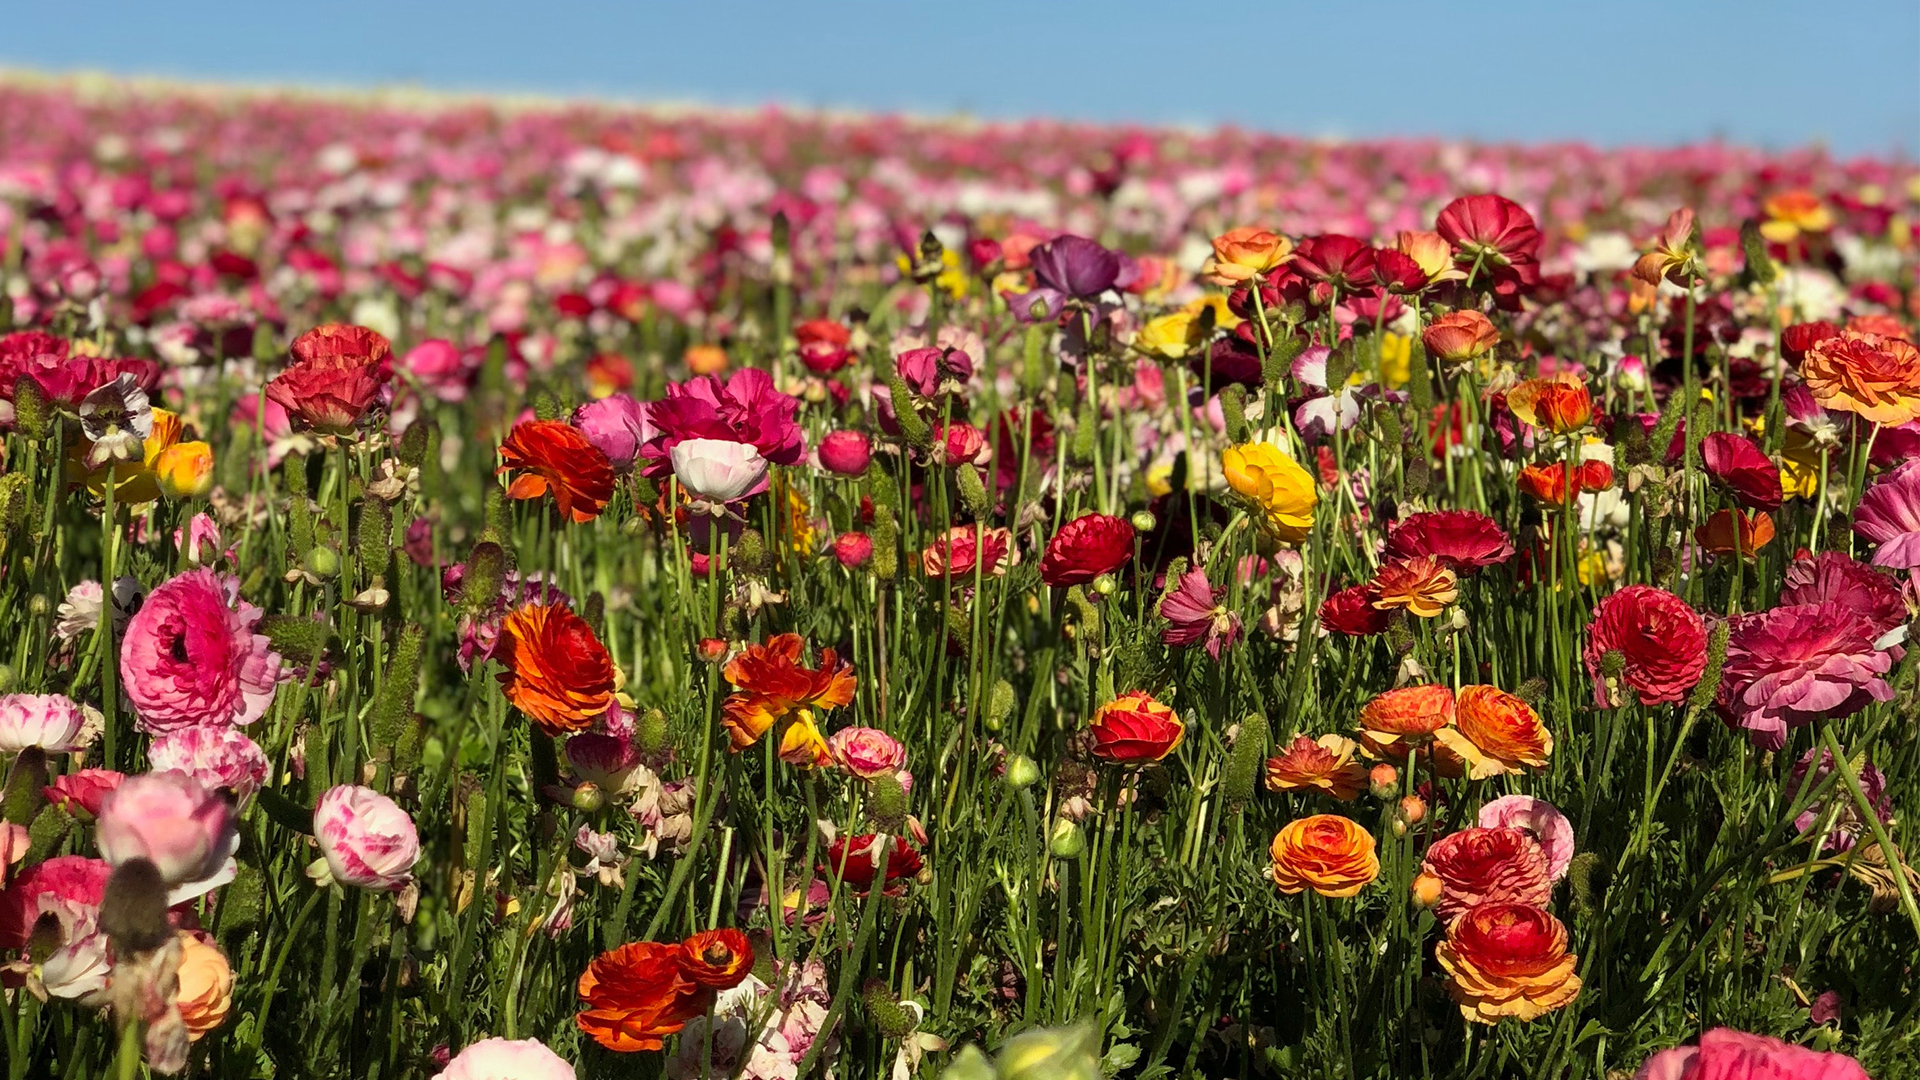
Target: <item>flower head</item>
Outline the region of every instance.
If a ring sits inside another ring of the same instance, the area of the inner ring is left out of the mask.
[[[80,706],[64,695],[52,694],[0,694],[0,754],[9,754],[32,748],[54,754],[74,752],[90,745],[98,733],[88,721]]]
[[[1838,1052],[1825,1052],[1783,1042],[1775,1038],[1718,1027],[1702,1034],[1697,1045],[1679,1046],[1653,1054],[1634,1074],[1633,1080],[1872,1080],[1855,1059]]]
[[[1088,724],[1094,742],[1090,752],[1104,760],[1120,764],[1140,764],[1162,760],[1178,747],[1184,735],[1185,726],[1177,713],[1145,692],[1136,691],[1123,694],[1099,708]]]
[[[603,454],[616,472],[625,473],[633,467],[640,447],[656,435],[647,419],[645,406],[627,394],[616,393],[579,405],[572,414],[571,425],[582,433],[589,442]]]
[[[1399,609],[1421,618],[1434,618],[1458,597],[1458,584],[1454,572],[1429,555],[1381,563],[1368,587],[1373,607],[1383,610]]]
[[[1374,837],[1353,820],[1338,815],[1320,814],[1291,821],[1277,833],[1270,847],[1270,876],[1282,893],[1293,895],[1308,889],[1330,898],[1353,897],[1378,877],[1380,867]]]
[[[493,1036],[473,1043],[457,1054],[435,1080],[576,1080],[575,1068],[536,1039],[512,1040]]]
[[[745,498],[766,488],[768,464],[753,444],[704,438],[682,440],[676,444],[671,452],[674,473],[682,488],[704,503],[720,506]]]
[[[237,800],[253,795],[266,780],[269,766],[264,753],[255,742],[237,729],[220,725],[201,725],[168,731],[155,737],[149,746],[148,759],[154,770],[174,770],[191,776],[210,789],[224,789],[232,792]]]
[[[341,784],[324,792],[314,810],[313,827],[330,879],[352,887],[389,892],[398,891],[412,881],[411,871],[421,855],[419,839],[413,820],[393,800],[369,788]]]
[[[1292,242],[1285,237],[1255,226],[1240,226],[1213,238],[1211,242],[1212,252],[1201,269],[1202,278],[1213,284],[1227,286],[1240,284],[1269,271],[1287,261],[1292,251]]]
[[[1457,363],[1473,360],[1488,354],[1499,341],[1499,332],[1485,315],[1474,309],[1462,309],[1433,320],[1422,333],[1422,342],[1430,355],[1443,361]]]
[[[851,837],[839,836],[827,846],[824,862],[817,868],[822,872],[849,885],[861,896],[867,895],[876,880],[883,880],[883,891],[888,895],[899,895],[920,872],[923,865],[922,857],[903,836],[887,836],[883,834],[867,834]]]
[[[1472,574],[1484,567],[1503,563],[1513,555],[1514,549],[1506,534],[1493,519],[1479,512],[1462,510],[1443,510],[1415,513],[1402,520],[1387,537],[1386,554],[1389,559],[1406,560],[1424,556],[1433,558],[1446,568],[1461,574]]]
[[[1428,849],[1422,863],[1422,873],[1437,878],[1443,888],[1435,910],[1443,922],[1475,906],[1487,903],[1521,903],[1543,906],[1551,900],[1552,882],[1546,852],[1532,834],[1522,829],[1476,827],[1457,831],[1441,838]]]
[[[1030,253],[1031,266],[1039,287],[1073,299],[1091,299],[1114,287],[1120,276],[1121,260],[1118,254],[1092,240],[1068,234],[1036,246]]]
[[[1284,542],[1299,543],[1310,533],[1318,494],[1310,473],[1279,448],[1271,443],[1249,443],[1227,448],[1221,456],[1227,484],[1259,513],[1262,524],[1271,535]]]
[[[1019,551],[1013,545],[1011,532],[1005,528],[982,528],[972,525],[957,525],[932,540],[921,554],[922,572],[929,578],[951,577],[956,584],[971,582],[977,565],[987,577],[1002,577],[1011,566],[1019,563]]]
[[[1702,457],[1709,472],[1716,481],[1730,489],[1745,507],[1762,510],[1777,510],[1782,504],[1784,495],[1780,469],[1749,439],[1736,433],[1716,432],[1705,437],[1701,446]]]
[[[235,815],[229,802],[182,772],[158,772],[129,777],[102,800],[97,827],[97,839],[101,854],[115,868],[133,859],[145,859],[153,863],[169,888],[213,879],[237,848],[239,840]]]
[[[495,656],[506,669],[499,676],[506,698],[550,736],[584,729],[614,706],[615,671],[611,658],[589,624],[563,604],[530,602],[510,612],[502,625]]]
[[[233,971],[225,955],[211,938],[185,930],[176,932],[180,947],[176,1003],[192,1042],[221,1026],[230,1014],[233,985]]]
[[[1368,784],[1368,769],[1356,759],[1359,746],[1352,740],[1336,734],[1328,734],[1316,739],[1306,735],[1298,735],[1276,756],[1268,759],[1265,766],[1266,784],[1270,790],[1317,790],[1339,801],[1353,801]]]
[[[1507,1018],[1530,1021],[1571,1003],[1580,993],[1581,981],[1575,973],[1579,958],[1568,953],[1566,927],[1541,908],[1519,903],[1489,903],[1467,911],[1449,926],[1446,939],[1436,949],[1437,960],[1449,976],[1448,992],[1469,1022],[1492,1024]]]
[[[1583,655],[1594,689],[1596,705],[1604,709],[1621,704],[1629,690],[1643,706],[1679,702],[1699,679],[1707,664],[1707,637],[1704,619],[1680,597],[1649,585],[1631,585],[1603,599],[1594,610]],[[1618,653],[1620,668],[1617,676],[1606,673],[1608,655]]]
[[[1559,434],[1566,434],[1578,431],[1592,422],[1593,410],[1590,392],[1579,378],[1569,373],[1549,378],[1529,379],[1510,390],[1506,397],[1507,406],[1522,422]]]
[[[1833,599],[1815,603],[1784,606],[1736,619],[1729,637],[1723,678],[1716,701],[1729,725],[1745,728],[1757,747],[1778,750],[1784,743],[1787,731],[1822,717],[1844,718],[1877,701],[1890,701],[1894,693],[1884,678],[1893,665],[1890,655],[1876,646],[1876,626],[1860,613]]]
[[[157,587],[129,622],[119,660],[122,690],[135,707],[137,727],[151,735],[199,724],[251,724],[266,712],[283,669],[266,636],[253,632],[264,613],[238,598],[238,581],[204,568],[186,572]]]
[[[341,435],[352,431],[379,396],[392,374],[391,348],[386,338],[367,327],[327,324],[299,336],[290,347],[296,361],[268,383],[265,390],[267,398],[283,407],[298,426],[328,434]]]
[[[1920,460],[1902,465],[1867,488],[1854,510],[1852,531],[1877,546],[1871,561],[1874,565],[1905,569],[1920,568]]]
[[[663,1049],[665,1037],[680,1031],[689,1021],[711,1009],[716,993],[689,980],[683,965],[686,950],[678,943],[633,942],[599,955],[580,976],[575,989],[584,1009],[575,1016],[579,1029],[608,1050],[627,1052]]]
[[[1524,771],[1525,767],[1545,768],[1553,751],[1553,737],[1537,713],[1522,699],[1490,685],[1468,685],[1456,694],[1455,726],[1436,733],[1436,737],[1468,763],[1470,778],[1478,779]]]
[[[536,499],[551,492],[560,514],[576,522],[593,521],[604,509],[613,494],[615,479],[612,464],[607,455],[576,428],[559,421],[528,420],[516,425],[500,446],[500,472],[515,474],[506,491],[510,499]]]
[[[864,780],[898,773],[906,764],[906,750],[898,740],[878,729],[855,726],[837,730],[827,743],[835,765]]]
[[[671,472],[673,447],[685,439],[717,439],[751,444],[770,465],[796,465],[805,457],[805,437],[796,419],[800,400],[775,389],[771,375],[757,368],[743,368],[724,381],[710,374],[667,386],[667,398],[646,405],[646,419],[656,433],[640,447],[640,474],[658,480]]]
[[[763,644],[750,644],[723,668],[723,676],[737,689],[722,702],[722,721],[729,735],[731,749],[736,752],[755,745],[763,736],[781,726],[781,757],[791,763],[810,766],[831,764],[832,754],[819,726],[817,714],[851,703],[856,687],[852,666],[842,662],[833,648],[822,648],[818,668],[807,668],[800,663],[806,643],[798,634],[780,634]]]
[[[1161,642],[1177,647],[1190,647],[1203,641],[1210,656],[1217,661],[1222,652],[1237,641],[1241,631],[1241,621],[1238,615],[1223,606],[1226,589],[1212,587],[1203,567],[1196,567],[1182,573],[1174,587],[1165,594],[1159,604],[1159,614],[1170,624],[1161,631]]]
[[[1844,329],[1839,335],[1814,343],[1798,366],[1801,377],[1817,402],[1828,409],[1853,413],[1868,421],[1894,427],[1920,418],[1920,349],[1904,339]]]
[[[1565,876],[1574,855],[1575,839],[1572,824],[1552,803],[1528,796],[1516,794],[1498,797],[1483,806],[1477,816],[1477,825],[1487,829],[1514,828],[1527,832],[1539,843],[1546,855],[1549,880],[1556,882]]]
[[[1117,570],[1132,558],[1135,529],[1125,518],[1090,512],[1067,523],[1048,542],[1040,567],[1041,578],[1046,584],[1059,587],[1090,583],[1098,576]]]
[[[1454,721],[1456,702],[1452,690],[1445,685],[1414,685],[1381,693],[1366,703],[1358,713],[1363,745],[1371,755],[1404,757],[1408,746],[1422,742]]]

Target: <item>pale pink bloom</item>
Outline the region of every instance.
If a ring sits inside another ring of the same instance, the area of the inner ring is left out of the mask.
[[[1551,803],[1528,796],[1515,794],[1500,797],[1484,805],[1479,812],[1477,823],[1481,828],[1514,828],[1529,832],[1546,853],[1550,880],[1557,882],[1565,876],[1575,851],[1574,829],[1568,819]]]
[[[236,728],[201,726],[180,729],[156,737],[149,746],[149,760],[154,770],[174,770],[190,775],[207,787],[229,789],[240,801],[248,798],[265,782],[269,765],[262,750],[255,742]]]
[[[872,779],[884,775],[896,773],[903,768],[906,758],[905,748],[893,737],[877,729],[865,727],[847,727],[833,734],[828,741],[828,747],[835,763],[848,772],[864,779]]]
[[[1163,643],[1181,648],[1190,647],[1204,641],[1207,652],[1216,662],[1224,651],[1236,642],[1241,632],[1241,622],[1237,614],[1228,610],[1222,603],[1227,590],[1212,587],[1203,568],[1196,567],[1182,574],[1175,589],[1166,594],[1158,611],[1170,624],[1160,632]]]
[[[1835,1052],[1819,1052],[1772,1038],[1718,1027],[1702,1035],[1697,1046],[1680,1046],[1654,1054],[1634,1075],[1634,1080],[1871,1080],[1867,1072],[1851,1057]]]
[[[670,452],[674,474],[682,487],[698,499],[717,506],[732,502],[763,490],[769,463],[752,444],[718,439],[694,438],[677,442]]]
[[[474,1043],[457,1055],[438,1076],[438,1080],[574,1080],[576,1075],[573,1066],[535,1039],[513,1040],[495,1037]]]
[[[67,753],[82,749],[91,744],[99,732],[89,724],[81,708],[68,697],[56,694],[0,694],[0,753],[15,753],[32,747],[51,753]]]
[[[58,606],[54,634],[60,641],[68,641],[99,628],[103,588],[97,581],[85,580],[74,586]],[[114,582],[113,619],[116,634],[122,634],[132,613],[141,603],[145,594],[139,582],[131,577],[121,577]]]
[[[229,801],[185,773],[166,771],[130,776],[102,800],[95,834],[99,850],[108,863],[116,867],[137,858],[152,862],[170,889],[203,885],[210,889],[238,848],[239,839],[235,815]]]
[[[393,892],[402,888],[412,881],[411,871],[421,854],[417,831],[409,816],[391,799],[369,788],[342,784],[325,792],[314,810],[314,833],[322,850],[327,874],[333,880],[355,887]],[[317,866],[308,872],[320,877]]]
[[[263,615],[260,609],[239,599],[237,579],[200,568],[182,574],[156,588],[129,622],[120,657],[121,686],[137,713],[137,727],[151,735],[199,724],[251,724],[262,716],[271,702],[283,665],[265,636],[253,632]]]

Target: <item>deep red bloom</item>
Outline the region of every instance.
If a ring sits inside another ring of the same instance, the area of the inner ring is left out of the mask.
[[[1351,636],[1368,636],[1384,633],[1390,624],[1390,611],[1373,607],[1373,596],[1366,584],[1349,587],[1333,594],[1322,603],[1319,610],[1320,623],[1326,630]]]
[[[1648,585],[1631,585],[1603,599],[1594,610],[1583,655],[1598,706],[1606,709],[1620,703],[1628,690],[1644,705],[1679,702],[1701,677],[1707,663],[1707,637],[1704,619],[1677,595]],[[1609,653],[1619,653],[1618,691],[1610,694],[1605,669]]]
[[[1295,251],[1291,265],[1296,273],[1311,282],[1336,288],[1343,294],[1370,293],[1375,288],[1374,273],[1376,251],[1363,241],[1351,236],[1339,234],[1322,234],[1302,239]]]
[[[385,337],[372,330],[358,326],[326,324],[299,336],[289,348],[296,360],[266,385],[266,397],[283,407],[298,426],[330,434],[344,434],[352,431],[377,398],[392,374],[391,348]]]
[[[1428,284],[1428,275],[1412,256],[1395,249],[1374,249],[1372,275],[1375,283],[1390,293],[1400,295],[1418,292]]]
[[[1417,513],[1409,516],[1393,529],[1387,540],[1386,554],[1389,559],[1402,560],[1430,555],[1443,565],[1458,572],[1471,573],[1486,566],[1503,563],[1513,555],[1515,550],[1505,532],[1487,515],[1473,511],[1447,510]]]
[[[1486,193],[1456,198],[1439,212],[1435,230],[1455,248],[1460,262],[1469,263],[1479,260],[1484,264],[1512,264],[1536,261],[1542,237],[1531,215],[1517,203],[1499,194]]]
[[[149,360],[90,356],[69,356],[65,340],[34,332],[22,332],[0,340],[0,399],[12,400],[19,378],[32,378],[51,403],[71,410],[76,409],[88,393],[116,380],[121,374],[131,374],[143,390],[151,393],[159,383],[161,365]],[[51,348],[57,350],[30,354],[25,351],[34,348]]]
[[[860,895],[866,895],[873,884],[879,868],[875,866],[875,833],[857,836],[836,838],[828,847],[825,861],[819,868],[822,872],[851,886]],[[923,865],[922,857],[903,836],[893,836],[890,849],[885,854],[885,890],[888,895],[896,895],[905,889],[905,880],[917,876]]]
[[[1715,479],[1729,488],[1744,506],[1763,510],[1776,510],[1782,505],[1783,495],[1780,470],[1749,438],[1731,432],[1716,432],[1705,437],[1700,448],[1706,467]]]
[[[1113,572],[1128,562],[1132,556],[1135,530],[1125,518],[1091,512],[1065,524],[1047,545],[1040,567],[1041,578],[1048,585],[1060,587],[1089,583],[1101,574]]]
[[[848,347],[851,339],[851,330],[839,322],[829,319],[815,319],[800,323],[794,327],[798,356],[809,371],[821,375],[828,375],[843,368],[855,358]]]
[[[1841,333],[1840,327],[1823,320],[1813,322],[1796,324],[1785,327],[1781,333],[1781,351],[1791,363],[1798,365],[1808,352],[1821,341],[1839,337]]]

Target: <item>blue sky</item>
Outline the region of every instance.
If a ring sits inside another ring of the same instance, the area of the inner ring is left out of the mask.
[[[10,13],[0,44],[0,63],[43,70],[93,70],[211,80],[353,86],[382,84],[754,105],[772,101],[797,105],[1240,126],[1310,135],[1428,135],[1662,144],[1713,136],[1774,147],[1820,140],[1840,153],[1920,153],[1920,4],[1913,0],[1829,0],[1813,4],[1748,0],[1516,0],[1277,3],[1255,0],[1081,3],[1064,0],[807,0],[683,3],[468,0],[462,3],[254,0],[245,3],[43,0]]]

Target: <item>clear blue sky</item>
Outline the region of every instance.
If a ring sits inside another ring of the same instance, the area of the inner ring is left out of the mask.
[[[5,18],[0,63],[49,70],[87,69],[199,79],[354,86],[402,83],[449,90],[502,90],[748,105],[774,101],[797,105],[1244,126],[1309,135],[1424,135],[1667,143],[1716,135],[1771,147],[1820,140],[1841,153],[1920,152],[1920,0],[1514,0],[1276,3],[1265,0],[1109,0],[1101,4],[1048,0],[810,0],[702,2],[258,0],[242,3],[136,0],[27,0]]]

